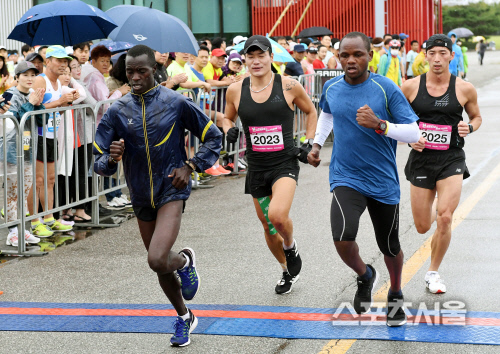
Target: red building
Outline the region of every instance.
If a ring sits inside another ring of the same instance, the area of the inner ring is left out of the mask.
[[[302,29],[314,26],[323,26],[329,28],[337,38],[341,38],[347,33],[353,31],[360,31],[372,37],[381,36],[385,33],[398,34],[403,32],[409,35],[409,40],[417,39],[420,43],[436,33],[442,33],[442,23],[441,0],[311,0],[292,0],[293,2],[286,14],[272,35],[276,36],[283,35],[291,35],[299,21],[307,5],[311,2],[310,6],[296,33],[297,35]],[[291,0],[252,0],[252,33],[264,35],[270,31],[287,5]]]

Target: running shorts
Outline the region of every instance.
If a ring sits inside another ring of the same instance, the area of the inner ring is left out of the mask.
[[[46,138],[46,145],[47,163],[53,163],[54,161],[54,153],[55,143],[54,139]],[[37,159],[38,161],[43,162],[44,162],[43,155],[43,145],[44,141],[43,136],[38,136],[37,149],[37,154],[36,152]],[[56,150],[56,154],[57,156],[57,152]]]
[[[279,167],[280,168],[264,171],[255,171],[253,172],[249,169],[246,176],[245,185],[245,194],[249,194],[254,198],[260,198],[272,195],[272,187],[277,180],[284,177],[288,177],[293,179],[298,182],[300,168],[297,159],[293,159],[288,163]]]
[[[399,204],[392,205],[382,203],[372,198],[367,197],[353,188],[341,186],[333,189],[333,196],[331,208],[331,228],[334,241],[355,241],[359,226],[360,217],[367,207],[373,225],[377,243],[380,250],[384,255],[391,257],[397,256],[400,250],[399,235]]]
[[[417,187],[433,190],[436,186],[437,181],[456,175],[463,174],[463,179],[467,179],[470,175],[465,162],[465,152],[461,149],[452,149],[437,153],[420,153],[412,148],[405,169],[406,178],[413,185]]]
[[[147,222],[155,221],[157,218],[157,213],[159,209],[167,203],[166,203],[154,208],[150,207],[146,206],[146,207],[133,206],[133,209],[135,214],[138,219],[142,221]],[[183,200],[183,204],[182,213],[184,213],[185,208],[186,204],[186,200]]]

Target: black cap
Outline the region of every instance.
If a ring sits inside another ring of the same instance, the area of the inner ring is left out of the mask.
[[[265,37],[261,35],[254,35],[246,40],[243,50],[243,54],[247,53],[251,47],[257,47],[263,51],[265,52],[269,50],[270,54],[272,53],[272,47],[271,43],[268,38]]]
[[[440,47],[445,47],[450,50],[451,53],[452,51],[453,43],[450,38],[443,34],[436,34],[432,36],[427,40],[426,45],[426,50],[428,50],[432,48],[437,46]]]
[[[28,54],[25,59],[26,61],[31,62],[35,59],[37,58],[41,61],[43,62],[43,58],[40,54],[33,52]]]
[[[318,53],[318,49],[317,48],[313,46],[314,47],[309,47],[306,51],[309,53],[314,53],[312,54]]]

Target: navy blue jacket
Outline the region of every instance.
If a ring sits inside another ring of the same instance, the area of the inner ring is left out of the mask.
[[[109,148],[112,142],[124,138],[125,146],[123,160],[125,177],[130,191],[132,206],[158,208],[171,201],[188,199],[191,191],[190,182],[185,189],[179,190],[172,186],[172,178],[167,177],[176,168],[182,167],[187,159],[185,144],[185,129],[190,131],[203,142],[192,160],[200,171],[210,168],[219,158],[222,140],[222,133],[191,99],[159,85],[158,85],[141,95],[132,93],[124,96],[111,105],[103,117],[97,128],[93,152],[96,157],[94,168],[95,172],[106,177],[116,173],[117,165],[112,168],[108,165],[109,155]]]

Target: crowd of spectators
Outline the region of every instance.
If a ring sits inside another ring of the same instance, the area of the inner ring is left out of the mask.
[[[19,120],[25,112],[86,103],[93,107],[102,102],[119,98],[131,91],[127,82],[124,53],[113,54],[107,47],[86,42],[65,48],[58,46],[22,46],[21,53],[0,46],[0,95],[7,91],[13,93],[9,112]],[[68,191],[70,203],[92,195],[89,171],[92,159],[93,131],[93,109],[81,109],[46,115],[46,122],[37,117],[38,135],[31,138],[37,151],[32,155],[26,154],[24,172],[25,202],[30,213],[36,214],[39,207],[52,209],[54,205],[54,181],[58,180],[58,205],[65,205]],[[234,48],[248,38],[238,35],[229,41],[224,38],[201,38],[197,55],[178,52],[154,53],[157,65],[155,76],[157,83],[173,90],[194,92],[194,99],[199,99],[200,107],[222,131],[226,87],[248,76],[244,57]],[[399,86],[406,80],[425,73],[429,68],[425,58],[425,44],[409,38],[405,33],[372,38],[373,59],[369,64],[369,70],[388,77]],[[339,56],[340,39],[328,35],[319,37],[295,39],[283,36],[272,38],[292,55],[293,61],[286,63],[275,61],[272,68],[275,73],[295,77],[310,74],[322,69],[342,69]],[[75,223],[91,222],[91,203],[83,203],[73,208],[69,208],[54,216],[50,214],[32,221],[32,227],[25,236],[26,242],[36,243],[39,238],[70,230]],[[11,176],[16,174],[15,150],[10,143],[17,144],[10,134],[4,141],[8,144],[6,160],[10,171],[5,186],[9,192],[6,212],[7,220],[15,220],[17,205],[17,180]],[[217,163],[202,174],[202,179],[231,174],[237,164],[239,170],[244,172],[246,165],[241,156],[225,157],[222,164]],[[110,214],[109,209],[119,210],[132,206],[125,192],[118,189],[106,194],[107,206],[100,205],[99,214],[105,216]],[[465,78],[467,68],[463,61],[464,56],[460,56],[453,64],[455,72]],[[17,227],[10,229],[7,244],[17,245]],[[96,122],[97,126],[110,103],[103,103],[97,112]],[[105,178],[103,184],[104,189],[116,186],[117,178]],[[196,140],[185,138],[188,154],[194,152]],[[32,176],[30,159],[36,159],[36,176]],[[454,33],[450,33],[456,50],[462,52]],[[57,139],[57,151],[54,152],[54,139]],[[40,201],[39,205],[33,203],[34,196]],[[43,195],[45,182],[47,186],[47,195]],[[484,52],[484,46],[478,45],[479,50]],[[32,188],[34,178],[36,182],[36,189]],[[43,156],[43,143],[47,153]],[[0,148],[5,143],[1,137]]]

